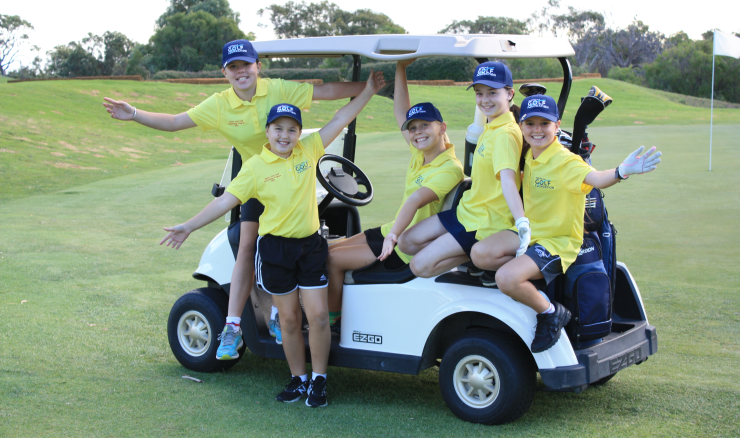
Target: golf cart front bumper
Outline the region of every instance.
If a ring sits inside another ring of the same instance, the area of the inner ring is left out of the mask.
[[[657,352],[657,332],[655,327],[650,325],[645,321],[637,321],[631,322],[623,321],[619,323],[614,323],[613,332],[600,343],[595,345],[574,351],[578,360],[578,365],[539,370],[543,383],[551,390],[583,390],[590,384],[594,383],[606,378],[631,365],[638,365],[647,360],[649,356]]]

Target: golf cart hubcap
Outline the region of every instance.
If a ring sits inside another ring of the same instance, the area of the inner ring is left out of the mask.
[[[178,338],[180,345],[187,354],[196,357],[205,354],[209,347],[212,340],[212,331],[208,320],[198,311],[192,310],[183,314],[178,323],[177,330]]]
[[[455,391],[460,399],[466,404],[471,407],[481,409],[490,406],[496,399],[499,393],[500,383],[499,375],[495,367],[490,360],[478,355],[470,355],[459,361],[456,367],[453,375]]]

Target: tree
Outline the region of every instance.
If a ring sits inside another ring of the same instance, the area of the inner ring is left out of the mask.
[[[156,23],[159,28],[166,26],[166,19],[178,13],[191,13],[199,11],[207,12],[217,18],[231,18],[236,22],[237,26],[240,24],[240,14],[233,11],[230,7],[228,0],[172,0],[164,14],[159,17]]]
[[[57,46],[47,53],[49,60],[47,71],[50,75],[65,77],[96,76],[104,76],[124,74],[134,43],[122,33],[107,31],[101,36],[90,33],[79,42],[71,42],[64,46]]]
[[[104,53],[103,60],[103,67],[102,69],[103,75],[120,75],[125,74],[128,62],[135,44],[123,34],[119,32],[114,32],[106,31],[103,36]]]
[[[625,29],[606,29],[595,38],[595,55],[594,60],[602,75],[606,75],[611,67],[616,66],[623,68],[652,62],[664,50],[666,38],[661,32],[650,32],[649,27],[641,21],[636,20]]]
[[[453,20],[451,24],[438,32],[439,33],[466,34],[527,34],[527,23],[522,21],[507,17],[479,16],[475,21],[465,20],[459,21]]]
[[[6,15],[0,14],[0,75],[5,76],[8,68],[13,62],[21,47],[29,38],[25,31],[34,29],[32,25],[28,22],[15,15]]]
[[[387,15],[380,13],[376,13],[368,9],[359,9],[353,12],[338,10],[335,23],[337,35],[358,35],[381,34],[402,34],[407,33],[405,29],[399,25],[395,24]]]
[[[166,18],[163,26],[157,30],[150,40],[150,50],[154,66],[158,70],[201,71],[205,65],[220,65],[222,45],[226,42],[238,39],[254,39],[254,34],[247,35],[239,29],[234,18],[225,16],[218,18],[207,12],[200,10],[193,12],[179,12]]]

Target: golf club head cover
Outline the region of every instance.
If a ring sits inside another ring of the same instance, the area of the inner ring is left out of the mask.
[[[517,227],[520,245],[516,253],[516,258],[524,254],[528,248],[529,244],[531,240],[531,232],[529,219],[525,217],[522,217],[516,220],[515,226]]]
[[[627,178],[629,175],[636,174],[641,174],[649,172],[655,169],[660,160],[661,152],[656,152],[656,147],[653,146],[648,152],[641,156],[639,155],[644,150],[645,146],[641,146],[636,150],[630,154],[618,168],[619,173],[623,178]]]

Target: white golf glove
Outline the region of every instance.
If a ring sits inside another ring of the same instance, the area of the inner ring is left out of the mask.
[[[516,253],[516,258],[524,254],[528,248],[531,238],[531,232],[529,219],[525,217],[521,217],[516,221],[515,226],[517,226],[520,243],[520,245]]]
[[[630,154],[618,168],[619,175],[626,179],[629,175],[636,174],[641,174],[649,172],[655,169],[660,160],[661,152],[653,154],[656,150],[656,147],[652,147],[648,152],[641,156],[637,156],[644,150],[644,146],[640,146],[637,150]]]

